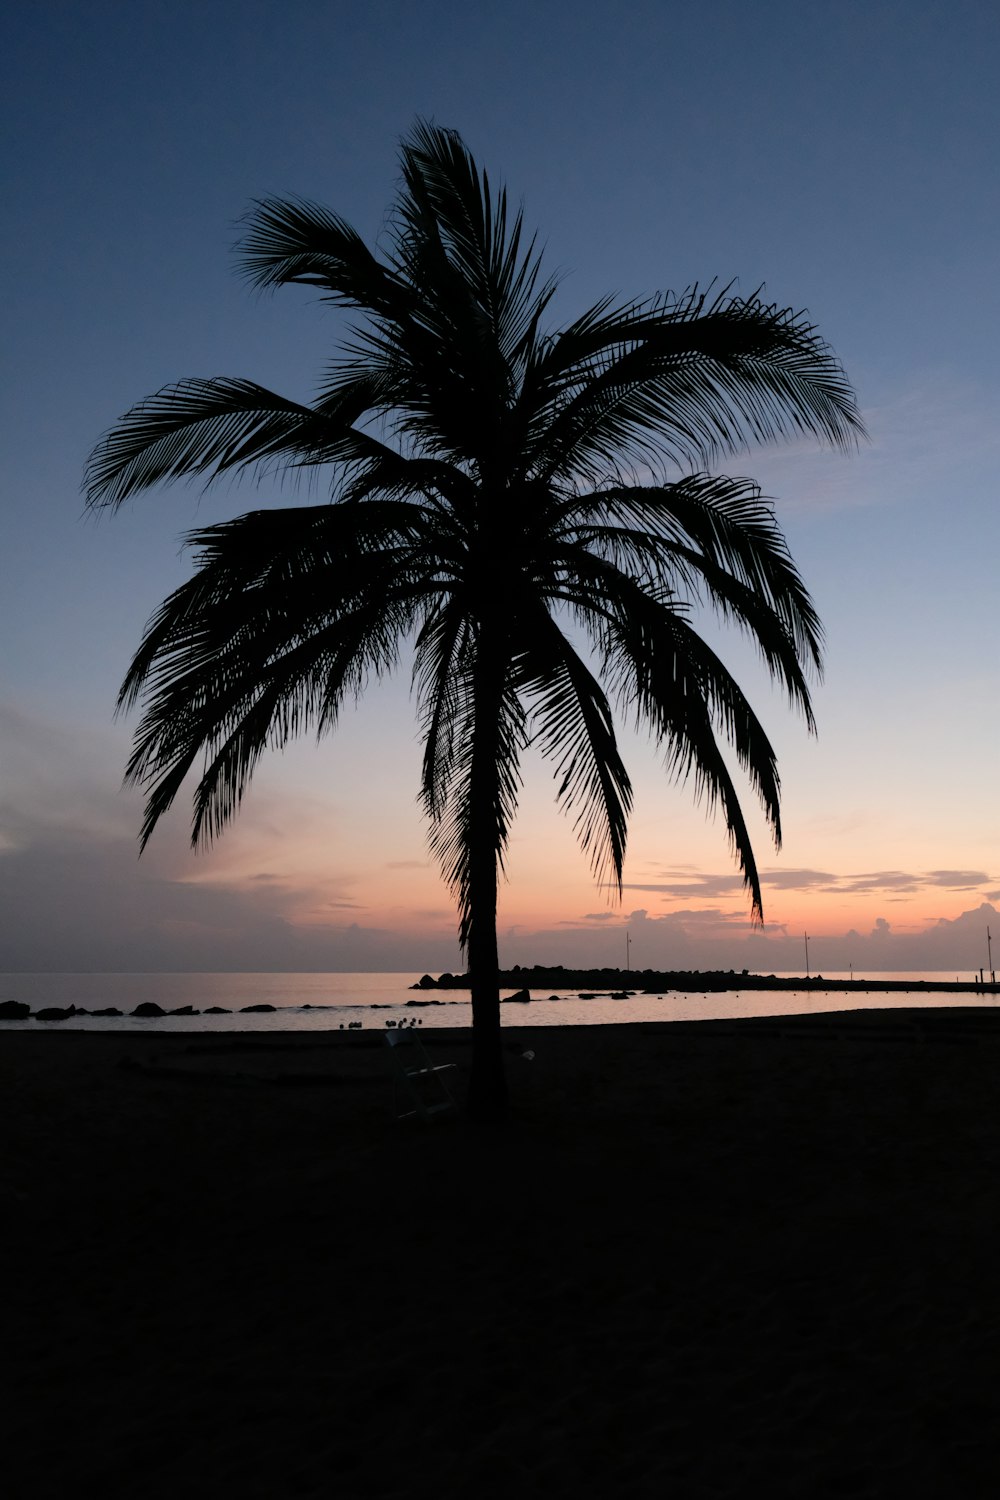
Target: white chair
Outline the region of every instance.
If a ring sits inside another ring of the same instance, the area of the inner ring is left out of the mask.
[[[455,1112],[457,1106],[443,1075],[456,1069],[455,1063],[432,1064],[421,1041],[412,1029],[404,1027],[397,1030],[384,1032],[394,1067],[394,1101],[397,1119],[418,1118],[428,1121],[435,1115]],[[399,1109],[401,1089],[410,1108]]]

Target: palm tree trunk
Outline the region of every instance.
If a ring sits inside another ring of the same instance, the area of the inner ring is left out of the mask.
[[[475,913],[470,932],[468,947],[473,1025],[472,1065],[467,1105],[470,1117],[479,1121],[496,1121],[506,1114],[507,1092],[501,1037],[496,922],[497,889],[496,862],[494,855],[479,876],[473,871],[469,901]]]
[[[469,836],[470,841],[467,946],[473,1020],[473,1050],[468,1102],[469,1116],[478,1121],[496,1121],[506,1114],[507,1092],[501,1039],[497,931],[499,784],[498,758],[500,753],[498,728],[502,699],[502,669],[481,637],[475,684],[475,713],[470,787]]]

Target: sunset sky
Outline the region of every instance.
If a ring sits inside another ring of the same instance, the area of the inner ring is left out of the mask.
[[[622,726],[636,796],[622,902],[597,888],[554,799],[551,768],[529,758],[501,906],[501,961],[624,965],[629,932],[631,966],[802,969],[807,931],[812,969],[976,969],[985,964],[987,923],[1000,956],[1000,414],[997,144],[1000,140],[1000,12],[994,0],[647,3],[290,0],[48,3],[13,5],[3,26],[5,274],[0,710],[0,970],[435,970],[460,966],[452,900],[429,856],[416,797],[420,750],[407,670],[371,691],[330,740],[302,742],[262,763],[239,820],[208,855],[190,852],[186,801],[137,860],[140,796],[120,786],[134,722],[112,719],[117,689],[149,614],[190,568],[180,540],[189,528],[295,495],[289,488],[164,488],[102,518],[83,517],[80,482],[88,449],[130,404],[180,376],[243,375],[300,400],[311,398],[343,325],[304,288],[252,296],[233,272],[237,220],[254,197],[298,194],[327,203],[375,242],[396,188],[398,143],[419,115],[458,129],[492,177],[504,179],[563,279],[551,316],[556,326],[610,291],[625,298],[717,279],[809,314],[847,367],[871,440],[848,457],[803,445],[748,453],[726,467],[759,480],[775,507],[827,629],[827,674],[815,692],[819,734],[810,738],[740,640],[718,637],[779,750],[785,844],[775,853],[747,791],[768,925],[757,932],[722,828],[666,777],[653,748]]]

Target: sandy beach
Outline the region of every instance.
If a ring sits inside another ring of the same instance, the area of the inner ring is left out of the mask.
[[[1,1036],[5,1277],[4,1352],[13,1390],[5,1405],[4,1493],[11,1500],[56,1496],[408,1496],[973,1496],[997,1494],[1000,1351],[1000,1017],[970,1008],[717,1023],[507,1030],[513,1115],[503,1130],[477,1131],[460,1119],[397,1123],[387,1050],[375,1032],[225,1038],[10,1031]],[[437,1059],[468,1067],[468,1036],[439,1030],[422,1037]]]

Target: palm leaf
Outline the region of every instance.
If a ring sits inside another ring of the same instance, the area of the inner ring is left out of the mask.
[[[532,705],[533,739],[544,755],[555,759],[558,784],[557,801],[568,811],[579,808],[574,827],[599,884],[610,873],[621,891],[628,816],[632,803],[631,783],[617,747],[610,707],[600,685],[545,608],[536,608],[519,624],[530,640],[518,659],[519,685]]]
[[[554,477],[619,472],[623,461],[700,465],[755,443],[807,433],[848,449],[864,431],[853,394],[839,363],[805,317],[763,302],[758,295],[746,300],[720,295],[706,308],[696,288],[677,301],[634,303],[598,311],[553,341],[533,377],[546,415],[533,458],[534,472]]]
[[[323,288],[334,302],[388,317],[404,315],[414,302],[413,290],[377,261],[356,231],[341,217],[307,199],[258,199],[244,220],[245,229],[236,254],[244,278],[255,288],[272,289],[284,284],[297,283]]]
[[[773,748],[746,698],[726,667],[690,626],[673,611],[661,609],[645,595],[639,610],[632,599],[627,616],[619,612],[602,635],[607,669],[618,682],[623,698],[636,705],[640,718],[648,724],[665,753],[667,768],[682,781],[692,780],[696,800],[705,800],[709,810],[720,809],[751,900],[754,919],[764,921],[759,877],[750,837],[737,793],[716,738],[716,725],[731,745],[761,803],[777,848],[781,848],[780,785]]]
[[[166,480],[203,474],[210,480],[227,471],[283,456],[300,464],[352,459],[355,446],[348,427],[368,405],[368,390],[342,391],[340,408],[317,411],[286,399],[250,381],[219,378],[186,380],[166,387],[129,410],[103,438],[90,456],[85,475],[85,493],[88,505],[117,507],[141,490]]]
[[[121,690],[119,707],[129,707],[142,695],[145,708],[126,776],[149,792],[142,843],[171,803],[199,754],[204,750],[207,765],[195,795],[194,841],[214,837],[238,806],[260,753],[314,726],[320,734],[334,726],[345,695],[361,695],[369,676],[382,676],[396,665],[400,642],[412,628],[428,588],[426,551],[413,543],[425,521],[418,506],[387,503],[358,508],[328,507],[256,513],[193,534],[200,565],[192,578],[167,599],[150,623]]]

